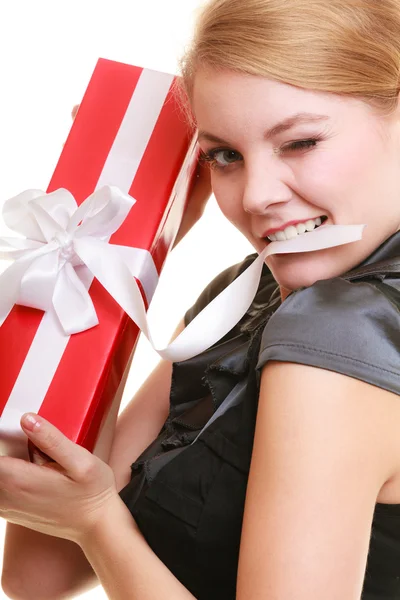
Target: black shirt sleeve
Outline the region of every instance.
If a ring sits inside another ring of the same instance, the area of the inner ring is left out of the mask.
[[[257,368],[261,368],[270,360],[293,362],[323,368],[353,377],[393,392],[400,395],[400,314],[398,308],[378,289],[368,282],[350,282],[340,278],[318,282],[309,288],[305,288],[291,294],[268,321],[263,333]]]

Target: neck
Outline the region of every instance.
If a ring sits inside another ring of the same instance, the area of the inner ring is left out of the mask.
[[[287,289],[282,286],[280,286],[280,291],[282,303],[286,299],[291,292],[292,290]]]

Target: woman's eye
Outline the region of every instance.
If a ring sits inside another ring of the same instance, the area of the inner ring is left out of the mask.
[[[287,146],[282,149],[285,151],[290,151],[303,150],[311,148],[316,146],[319,140],[314,138],[312,139],[302,140],[293,142]]]
[[[241,155],[237,152],[233,150],[225,149],[214,149],[202,154],[202,159],[210,163],[212,167],[217,168],[224,168],[238,161],[242,160]]]
[[[209,163],[212,168],[219,169],[224,169],[228,166],[243,160],[242,156],[238,151],[227,149],[220,149],[216,148],[207,152],[201,152],[201,159]],[[310,138],[310,139],[295,141],[281,148],[278,152],[295,152],[309,149],[316,146],[320,140],[317,138]]]

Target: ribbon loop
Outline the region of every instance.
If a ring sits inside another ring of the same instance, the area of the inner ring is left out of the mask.
[[[102,238],[109,237],[118,230],[125,220],[133,205],[136,201],[128,195],[123,193],[114,186],[104,186],[89,196],[81,205],[71,219],[70,223],[67,228],[68,233],[75,232],[77,237],[88,236],[93,236],[97,238]]]
[[[58,254],[55,249],[33,259],[20,280],[20,288],[18,298],[18,304],[46,311],[50,310],[52,306],[52,298],[58,275],[59,268],[58,265]]]

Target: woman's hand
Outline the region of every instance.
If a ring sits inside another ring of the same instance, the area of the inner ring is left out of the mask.
[[[33,444],[43,453],[56,462],[51,462],[36,451],[34,458],[36,465],[20,459],[8,457],[0,457],[0,515],[8,521],[46,534],[71,540],[79,544],[84,537],[104,515],[118,495],[113,472],[108,465],[85,449],[72,442],[50,423],[37,415],[29,413],[21,418],[21,427]]]

